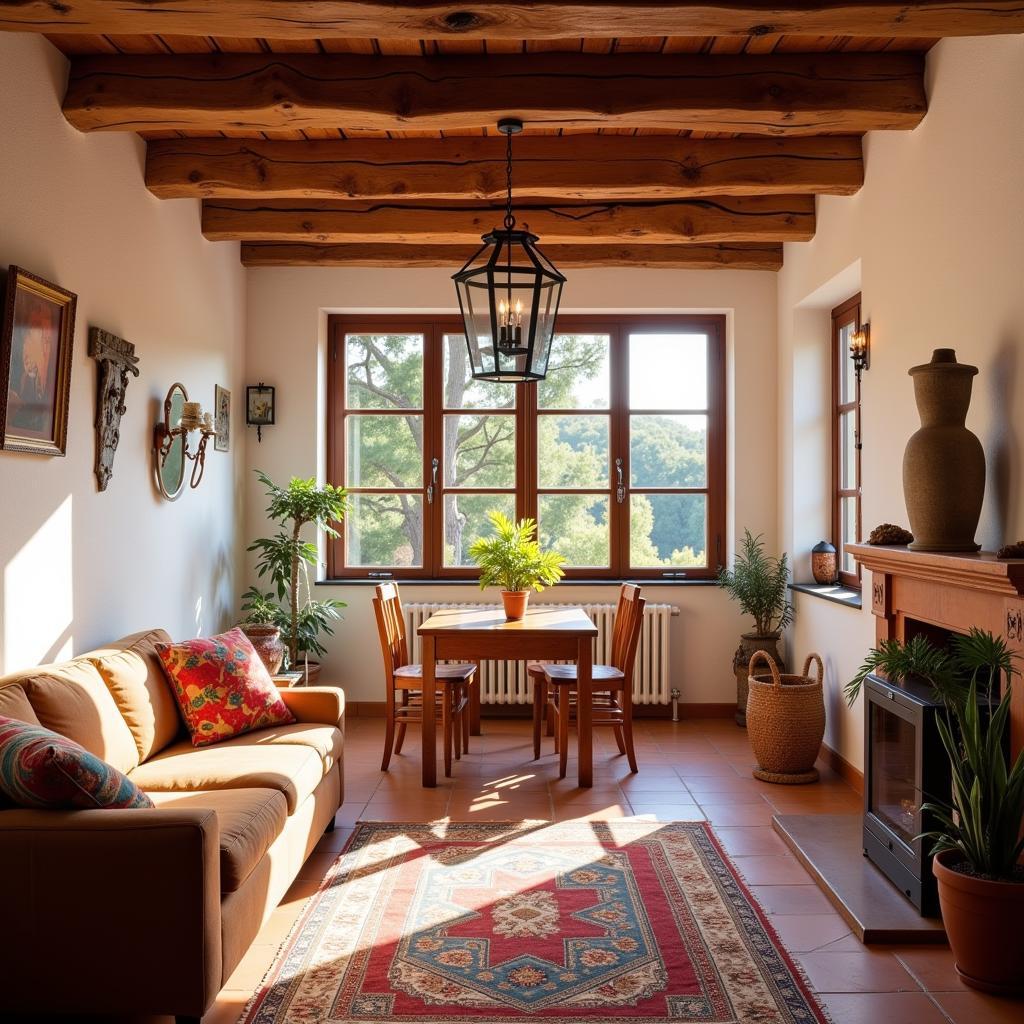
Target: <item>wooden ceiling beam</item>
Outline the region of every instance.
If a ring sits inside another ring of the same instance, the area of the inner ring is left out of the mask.
[[[722,243],[718,244],[662,245],[564,245],[544,246],[544,252],[559,269],[604,267],[670,269],[731,269],[776,271],[782,266],[783,251],[782,244]],[[245,243],[241,245],[241,261],[245,267],[350,267],[405,268],[439,267],[454,270],[463,265],[471,251],[464,246],[450,245],[353,244],[347,245],[328,245]]]
[[[144,3],[129,0],[0,0],[0,30],[76,34],[217,36],[292,39],[361,37],[387,39],[546,39],[635,36],[639,30],[650,36],[754,36],[778,34],[917,37],[998,34],[1024,31],[1024,5],[1018,0],[838,0],[818,3],[724,0],[696,3],[650,0],[620,4],[591,0],[538,0],[510,3],[505,0],[478,0],[462,3],[421,0],[413,4],[383,0],[176,0],[172,3]]]
[[[699,55],[616,55],[539,53],[522,55],[442,56],[425,58],[342,55],[246,55],[89,56],[73,58],[64,106],[66,119],[81,130],[153,131],[170,129],[214,133],[224,130],[266,131],[303,129],[438,130],[492,126],[503,116],[516,115],[535,127],[695,129],[776,135],[805,135],[915,128],[927,110],[921,54],[882,53],[713,56]]]
[[[286,142],[226,139],[179,139],[152,141],[148,144],[145,176],[148,189],[160,198],[312,199],[325,200],[426,199],[500,200],[505,194],[505,156],[502,141],[494,138],[453,138],[432,140]],[[862,144],[859,137],[811,137],[784,139],[697,140],[667,136],[573,136],[565,137],[523,137],[514,142],[514,194],[519,198],[630,200],[714,195],[787,194],[791,193],[853,195],[863,184]]]
[[[517,223],[540,236],[545,245],[572,244],[646,243],[651,244],[806,241],[813,237],[815,225],[815,197],[793,195],[765,197],[722,197],[638,203],[546,204],[532,202],[516,206]],[[496,206],[434,202],[429,204],[297,202],[279,201],[260,203],[232,200],[204,200],[202,214],[202,231],[208,239],[217,241],[388,244],[455,244],[469,248],[502,222],[502,209]]]

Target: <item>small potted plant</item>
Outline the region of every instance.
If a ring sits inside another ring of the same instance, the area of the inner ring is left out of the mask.
[[[940,909],[959,976],[966,985],[989,992],[1007,995],[1024,993],[1024,932],[1019,925],[1024,917],[1024,867],[1019,863],[1024,850],[1021,828],[1024,817],[1024,750],[1010,766],[1007,741],[1014,657],[1003,639],[975,628],[966,636],[954,636],[950,652],[937,648],[921,635],[904,645],[890,639],[871,652],[855,679],[844,689],[851,704],[868,672],[879,670],[895,681],[913,675],[930,683],[946,710],[937,723],[951,770],[951,794],[928,794],[921,808],[937,826],[917,838],[932,838],[933,870],[937,880]],[[1006,686],[1000,700],[998,691],[1003,678]]]
[[[735,718],[738,725],[746,726],[749,661],[756,651],[765,651],[782,673],[787,670],[778,650],[778,644],[782,631],[793,621],[794,609],[787,599],[789,575],[787,554],[777,558],[765,554],[762,535],[755,536],[746,528],[741,548],[736,556],[733,569],[720,568],[718,582],[732,599],[738,601],[742,612],[754,618],[754,630],[741,635],[740,643],[734,655],[733,668],[737,686],[737,707]]]
[[[537,524],[531,519],[522,519],[517,524],[498,511],[490,511],[487,516],[495,531],[492,536],[478,539],[471,547],[469,553],[480,569],[480,588],[485,589],[490,586],[500,586],[506,617],[509,621],[517,621],[525,616],[530,590],[543,591],[546,586],[554,586],[564,574],[562,567],[566,559],[554,552],[544,552],[535,537]]]
[[[309,661],[309,655],[323,656],[326,652],[321,636],[333,636],[333,622],[339,619],[344,602],[332,599],[317,601],[312,599],[309,570],[320,563],[316,543],[302,538],[302,531],[309,525],[331,537],[339,536],[330,523],[342,521],[349,508],[345,489],[331,485],[317,486],[315,479],[292,478],[286,487],[277,486],[264,472],[256,471],[269,496],[267,517],[282,527],[275,536],[254,541],[247,550],[258,552],[256,570],[260,579],[268,578],[275,590],[267,594],[254,585],[243,595],[243,609],[250,618],[265,619],[272,615],[272,623],[282,629],[286,643],[288,668],[295,671],[304,670],[306,684],[315,681],[319,674],[319,662]]]
[[[251,587],[243,596],[243,610],[246,614],[240,624],[243,633],[249,638],[271,676],[279,672],[283,663],[286,651],[281,638],[281,627],[286,618],[284,612],[272,599],[272,595],[262,594],[256,587]]]

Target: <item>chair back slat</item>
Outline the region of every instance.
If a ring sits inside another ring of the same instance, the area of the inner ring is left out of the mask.
[[[631,584],[622,584],[619,601],[615,616],[611,658],[612,665],[624,673],[627,682],[631,683],[637,647],[642,627],[644,609],[646,602],[641,596],[641,587]]]
[[[393,583],[385,583],[377,586],[373,602],[385,667],[385,671],[390,686],[394,671],[410,663],[409,659],[404,616],[398,587]]]

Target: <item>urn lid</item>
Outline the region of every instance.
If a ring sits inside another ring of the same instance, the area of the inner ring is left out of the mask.
[[[918,365],[910,368],[908,374],[913,377],[922,373],[958,373],[972,376],[978,374],[978,367],[957,362],[955,349],[947,348],[938,348],[933,350],[932,358],[929,363]]]
[[[836,548],[830,543],[824,540],[816,544],[812,549],[812,554],[836,554]]]

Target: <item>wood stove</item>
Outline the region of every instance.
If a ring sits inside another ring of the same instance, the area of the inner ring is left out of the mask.
[[[865,681],[866,744],[863,835],[864,853],[913,904],[924,917],[939,915],[935,880],[931,868],[930,841],[915,838],[936,826],[930,814],[921,810],[923,800],[947,801],[951,786],[949,765],[936,725],[936,716],[943,712],[930,686],[910,680],[897,684],[871,674]]]

